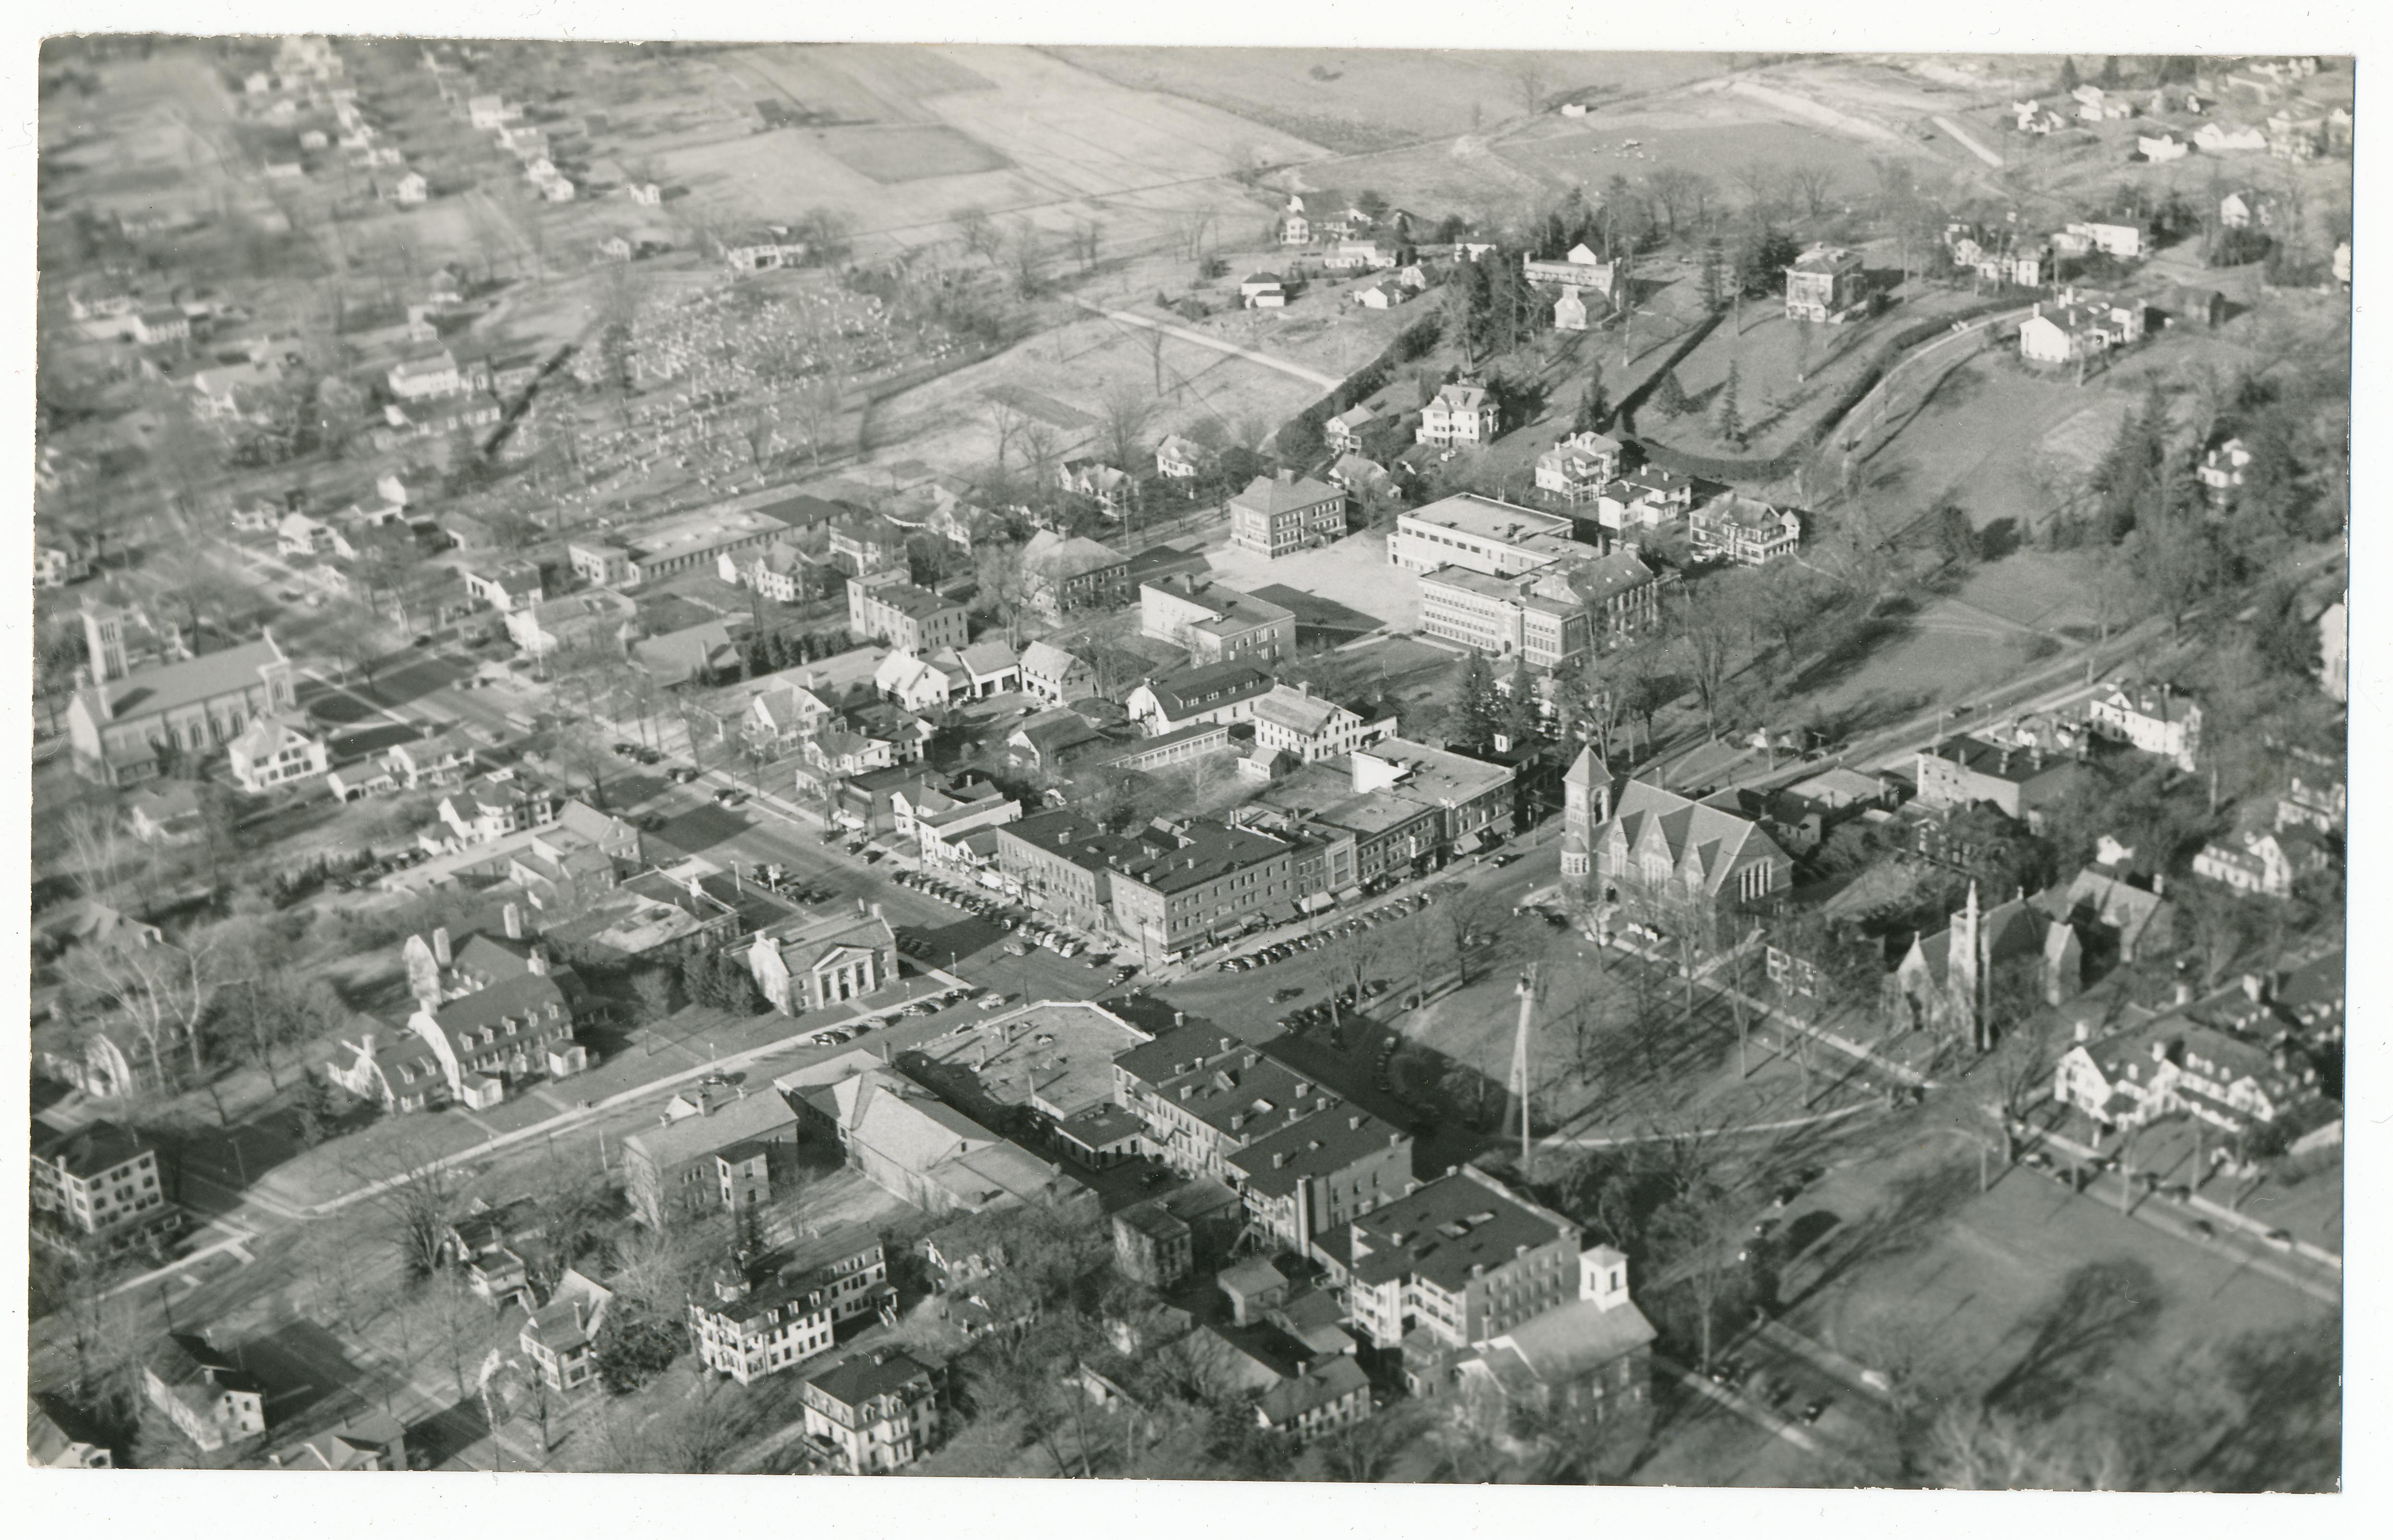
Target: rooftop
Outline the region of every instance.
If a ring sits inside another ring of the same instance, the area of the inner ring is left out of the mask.
[[[638,1150],[664,1170],[747,1141],[768,1137],[795,1122],[795,1115],[778,1090],[758,1090],[713,1105],[700,1115],[683,1116],[625,1137],[624,1147]]]
[[[1390,1148],[1404,1148],[1410,1140],[1392,1125],[1352,1106],[1337,1106],[1317,1112],[1252,1142],[1230,1159],[1229,1164],[1246,1174],[1246,1187],[1271,1196],[1285,1196],[1305,1179],[1330,1175]]]
[[[1474,1268],[1496,1268],[1513,1261],[1522,1247],[1542,1247],[1561,1239],[1576,1247],[1577,1234],[1566,1220],[1510,1193],[1495,1181],[1467,1167],[1354,1220],[1353,1228],[1360,1236],[1353,1264],[1355,1275],[1370,1283],[1411,1273],[1450,1291],[1460,1291],[1472,1279]]]
[[[1401,516],[1406,522],[1445,529],[1492,542],[1525,546],[1541,535],[1567,541],[1573,529],[1571,520],[1471,493],[1460,493],[1434,502]]]
[[[86,689],[104,689],[110,721],[121,721],[175,710],[237,691],[260,685],[259,671],[285,662],[285,656],[269,633],[260,640],[176,662],[145,669]]]
[[[1232,500],[1235,506],[1255,509],[1267,516],[1293,512],[1327,500],[1343,499],[1343,490],[1305,476],[1284,473],[1277,476],[1258,476]]]

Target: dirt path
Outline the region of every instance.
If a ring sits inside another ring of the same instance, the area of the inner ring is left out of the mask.
[[[1109,310],[1075,296],[1073,303],[1081,308],[1118,323],[1161,333],[1212,350],[1247,360],[1327,389],[1335,389],[1343,384],[1342,380],[1263,353],[1219,339],[1183,326],[1154,320],[1128,311]]]
[[[1930,120],[1966,150],[1989,166],[1999,169],[2006,163],[2001,155],[1987,148],[1951,117],[1937,114]]]

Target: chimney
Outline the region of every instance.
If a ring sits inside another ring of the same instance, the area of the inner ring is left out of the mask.
[[[1310,1094],[1312,1087],[1310,1081],[1299,1080],[1294,1087],[1294,1096],[1301,1100]]]
[[[1275,1170],[1285,1168],[1287,1159],[1286,1152],[1275,1152],[1272,1156],[1272,1166]]]
[[[503,915],[505,936],[511,940],[522,940],[524,935],[522,912],[519,905],[512,900],[503,905]]]
[[[2190,1003],[2193,998],[2193,991],[2190,980],[2180,979],[2176,982],[2174,999],[2175,1004],[2181,1007]]]
[[[874,902],[870,905],[870,915],[876,920],[883,919],[883,907],[880,902]]]
[[[544,976],[550,972],[550,962],[544,945],[535,944],[530,948],[527,957],[528,969],[533,973]]]
[[[435,928],[432,933],[432,947],[436,964],[444,969],[451,966],[452,959],[451,938],[448,929],[443,926]]]
[[[1185,1020],[1184,1011],[1175,1010],[1172,1013],[1173,1025],[1176,1027],[1184,1025]]]
[[[1226,1054],[1233,1049],[1235,1039],[1225,1036],[1219,1039],[1219,1051]]]

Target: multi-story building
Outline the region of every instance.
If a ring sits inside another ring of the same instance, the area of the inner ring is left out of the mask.
[[[436,810],[451,832],[444,843],[465,845],[490,842],[512,834],[548,826],[556,821],[561,805],[556,791],[545,784],[509,768],[490,772],[442,797]]]
[[[899,1468],[920,1456],[939,1434],[938,1380],[932,1370],[899,1349],[882,1347],[864,1351],[807,1377],[803,1394],[806,1434],[833,1447],[849,1473],[860,1475]]]
[[[1328,881],[1327,891],[1428,871],[1452,855],[1509,836],[1515,824],[1515,777],[1512,768],[1393,737],[1348,755],[1344,763],[1327,762],[1301,768],[1259,799],[1260,805],[1300,820],[1310,844],[1333,868],[1346,857],[1339,835],[1352,839],[1352,880]],[[1306,883],[1308,863],[1299,859],[1300,884],[1307,894],[1325,890]]]
[[[1202,724],[1228,724],[1251,719],[1255,702],[1274,687],[1274,676],[1245,662],[1186,669],[1145,681],[1132,690],[1124,703],[1125,711],[1151,736],[1160,736]]]
[[[2317,1068],[2288,1048],[2265,1048],[2177,1014],[2097,1042],[2078,1042],[2062,1054],[2054,1070],[2054,1098],[2078,1109],[2105,1128],[2133,1129],[2171,1114],[2183,1113],[2230,1135],[2240,1135],[2321,1094]]]
[[[1020,662],[1022,687],[1028,693],[1057,705],[1090,695],[1096,678],[1089,664],[1079,656],[1042,640],[1031,642],[1022,652]]]
[[[2082,772],[2075,757],[2046,753],[2042,748],[1999,745],[1962,734],[1916,752],[1914,772],[1919,803],[1934,810],[1950,811],[1987,802],[2014,819],[2030,820],[2044,807],[2064,795]]]
[[[1697,559],[1717,559],[1747,566],[1759,566],[1795,554],[1800,544],[1801,522],[1798,515],[1732,490],[1724,492],[1692,509],[1689,519],[1691,551]]]
[[[1060,622],[1066,614],[1090,610],[1111,611],[1125,603],[1129,594],[1129,558],[1100,542],[1079,536],[1065,536],[1041,529],[1022,547],[1020,562],[1031,607],[1052,622]]]
[[[1617,440],[1592,431],[1565,436],[1537,459],[1535,473],[1536,486],[1567,506],[1597,502],[1603,489],[1618,476],[1623,448]]]
[[[805,1248],[822,1261],[791,1261],[759,1282],[736,1264],[718,1272],[710,1297],[690,1301],[689,1320],[700,1362],[745,1386],[830,1350],[839,1324],[874,1312],[888,1293],[885,1249],[880,1238],[860,1231],[821,1238]]]
[[[1140,585],[1142,634],[1185,647],[1194,666],[1245,662],[1267,665],[1295,654],[1295,612],[1198,577],[1177,575]]]
[[[1843,248],[1814,245],[1785,269],[1785,313],[1788,320],[1824,321],[1837,319],[1852,308],[1862,294],[1863,273],[1861,254]]]
[[[962,606],[936,593],[915,586],[908,581],[903,570],[892,570],[849,581],[847,588],[851,634],[860,639],[884,641],[897,649],[922,657],[941,647],[964,647],[969,640],[966,612]]]
[[[32,1129],[31,1200],[34,1210],[50,1215],[74,1234],[117,1243],[168,1236],[180,1228],[181,1215],[164,1194],[154,1149],[129,1130],[104,1119],[62,1132],[36,1120]]]
[[[1379,1348],[1403,1348],[1406,1370],[1418,1393],[1436,1393],[1450,1359],[1573,1299],[1579,1290],[1580,1232],[1575,1223],[1511,1192],[1475,1168],[1468,1166],[1351,1220],[1343,1236],[1326,1240],[1320,1249],[1347,1299],[1352,1322]]]
[[[1130,843],[1082,813],[1066,808],[993,828],[997,870],[1018,886],[1032,907],[1084,930],[1104,925],[1110,903],[1109,858]]]
[[[1111,920],[1150,966],[1182,957],[1241,927],[1253,913],[1293,919],[1300,893],[1295,885],[1294,842],[1255,830],[1201,818],[1165,823],[1159,820],[1124,838],[1107,855]]]
[[[784,1180],[791,1174],[797,1139],[797,1117],[778,1092],[769,1089],[726,1098],[709,1087],[673,1098],[660,1117],[660,1126],[623,1138],[627,1196],[635,1217],[660,1230],[680,1217],[727,1211],[737,1214],[770,1200],[777,1164]]]
[[[1473,445],[1493,442],[1498,432],[1497,405],[1484,386],[1466,382],[1445,385],[1423,409],[1415,437],[1418,443],[1444,446]]]
[[[1515,576],[1586,551],[1573,537],[1570,519],[1464,492],[1400,515],[1388,542],[1390,563],[1419,574],[1449,565],[1497,577]]]
[[[1477,1343],[1453,1364],[1458,1392],[1495,1426],[1505,1426],[1516,1414],[1577,1416],[1593,1424],[1596,1436],[1616,1450],[1641,1445],[1651,1422],[1651,1346],[1656,1331],[1629,1297],[1626,1254],[1599,1245],[1579,1253],[1577,1297]]]
[[[1555,670],[1588,649],[1592,636],[1590,619],[1560,563],[1508,577],[1495,577],[1463,567],[1444,567],[1420,575],[1421,631],[1497,659],[1521,658],[1534,667]]]
[[[909,569],[908,529],[881,515],[868,512],[851,515],[833,520],[828,529],[827,547],[830,558],[852,578]]]
[[[1262,1139],[1344,1104],[1340,1098],[1298,1071],[1236,1038],[1201,1023],[1187,1023],[1114,1056],[1115,1100],[1142,1121],[1146,1153],[1178,1170],[1211,1178],[1236,1189],[1242,1175],[1231,1163],[1241,1151]]]
[[[1274,476],[1259,476],[1230,501],[1232,543],[1275,560],[1291,552],[1341,539],[1347,531],[1347,494],[1344,489],[1283,470]]]
[[[1349,1104],[1314,1112],[1249,1142],[1225,1161],[1244,1203],[1257,1223],[1288,1248],[1304,1254],[1325,1231],[1341,1230],[1356,1217],[1406,1194],[1411,1188],[1412,1136]]]
[[[1302,764],[1333,758],[1393,735],[1397,723],[1394,716],[1372,721],[1325,698],[1315,697],[1309,683],[1276,685],[1254,701],[1251,709],[1258,750],[1282,752]]]
[[[2199,703],[2162,684],[2122,685],[2087,703],[2087,722],[2095,735],[2129,743],[2138,750],[2172,759],[2181,769],[2191,773],[2201,748],[2202,712]]]
[[[2032,363],[2062,364],[2094,359],[2140,341],[2145,333],[2144,307],[2140,300],[2124,300],[2065,290],[2056,304],[2038,303],[2033,313],[2020,324],[2019,340],[2021,359]]]
[[[503,1101],[510,1087],[536,1077],[560,1078],[588,1067],[588,1050],[574,1041],[582,990],[570,969],[552,971],[543,951],[533,950],[530,970],[444,1003],[420,1002],[407,1024],[438,1060],[451,1099],[471,1109],[486,1109]]]
[[[157,776],[162,750],[200,758],[238,737],[257,719],[291,710],[294,702],[291,664],[269,633],[255,642],[137,671],[128,667],[124,612],[102,605],[87,603],[82,612],[88,659],[89,681],[77,690],[68,709],[68,734],[76,770],[86,778],[120,787]]]

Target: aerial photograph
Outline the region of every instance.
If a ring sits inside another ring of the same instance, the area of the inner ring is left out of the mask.
[[[27,1463],[100,1469],[813,1475],[1747,1488],[2336,1493],[2343,1490],[2347,714],[2355,59],[2325,55],[1775,53],[111,34],[39,45],[30,565],[29,1052]]]

